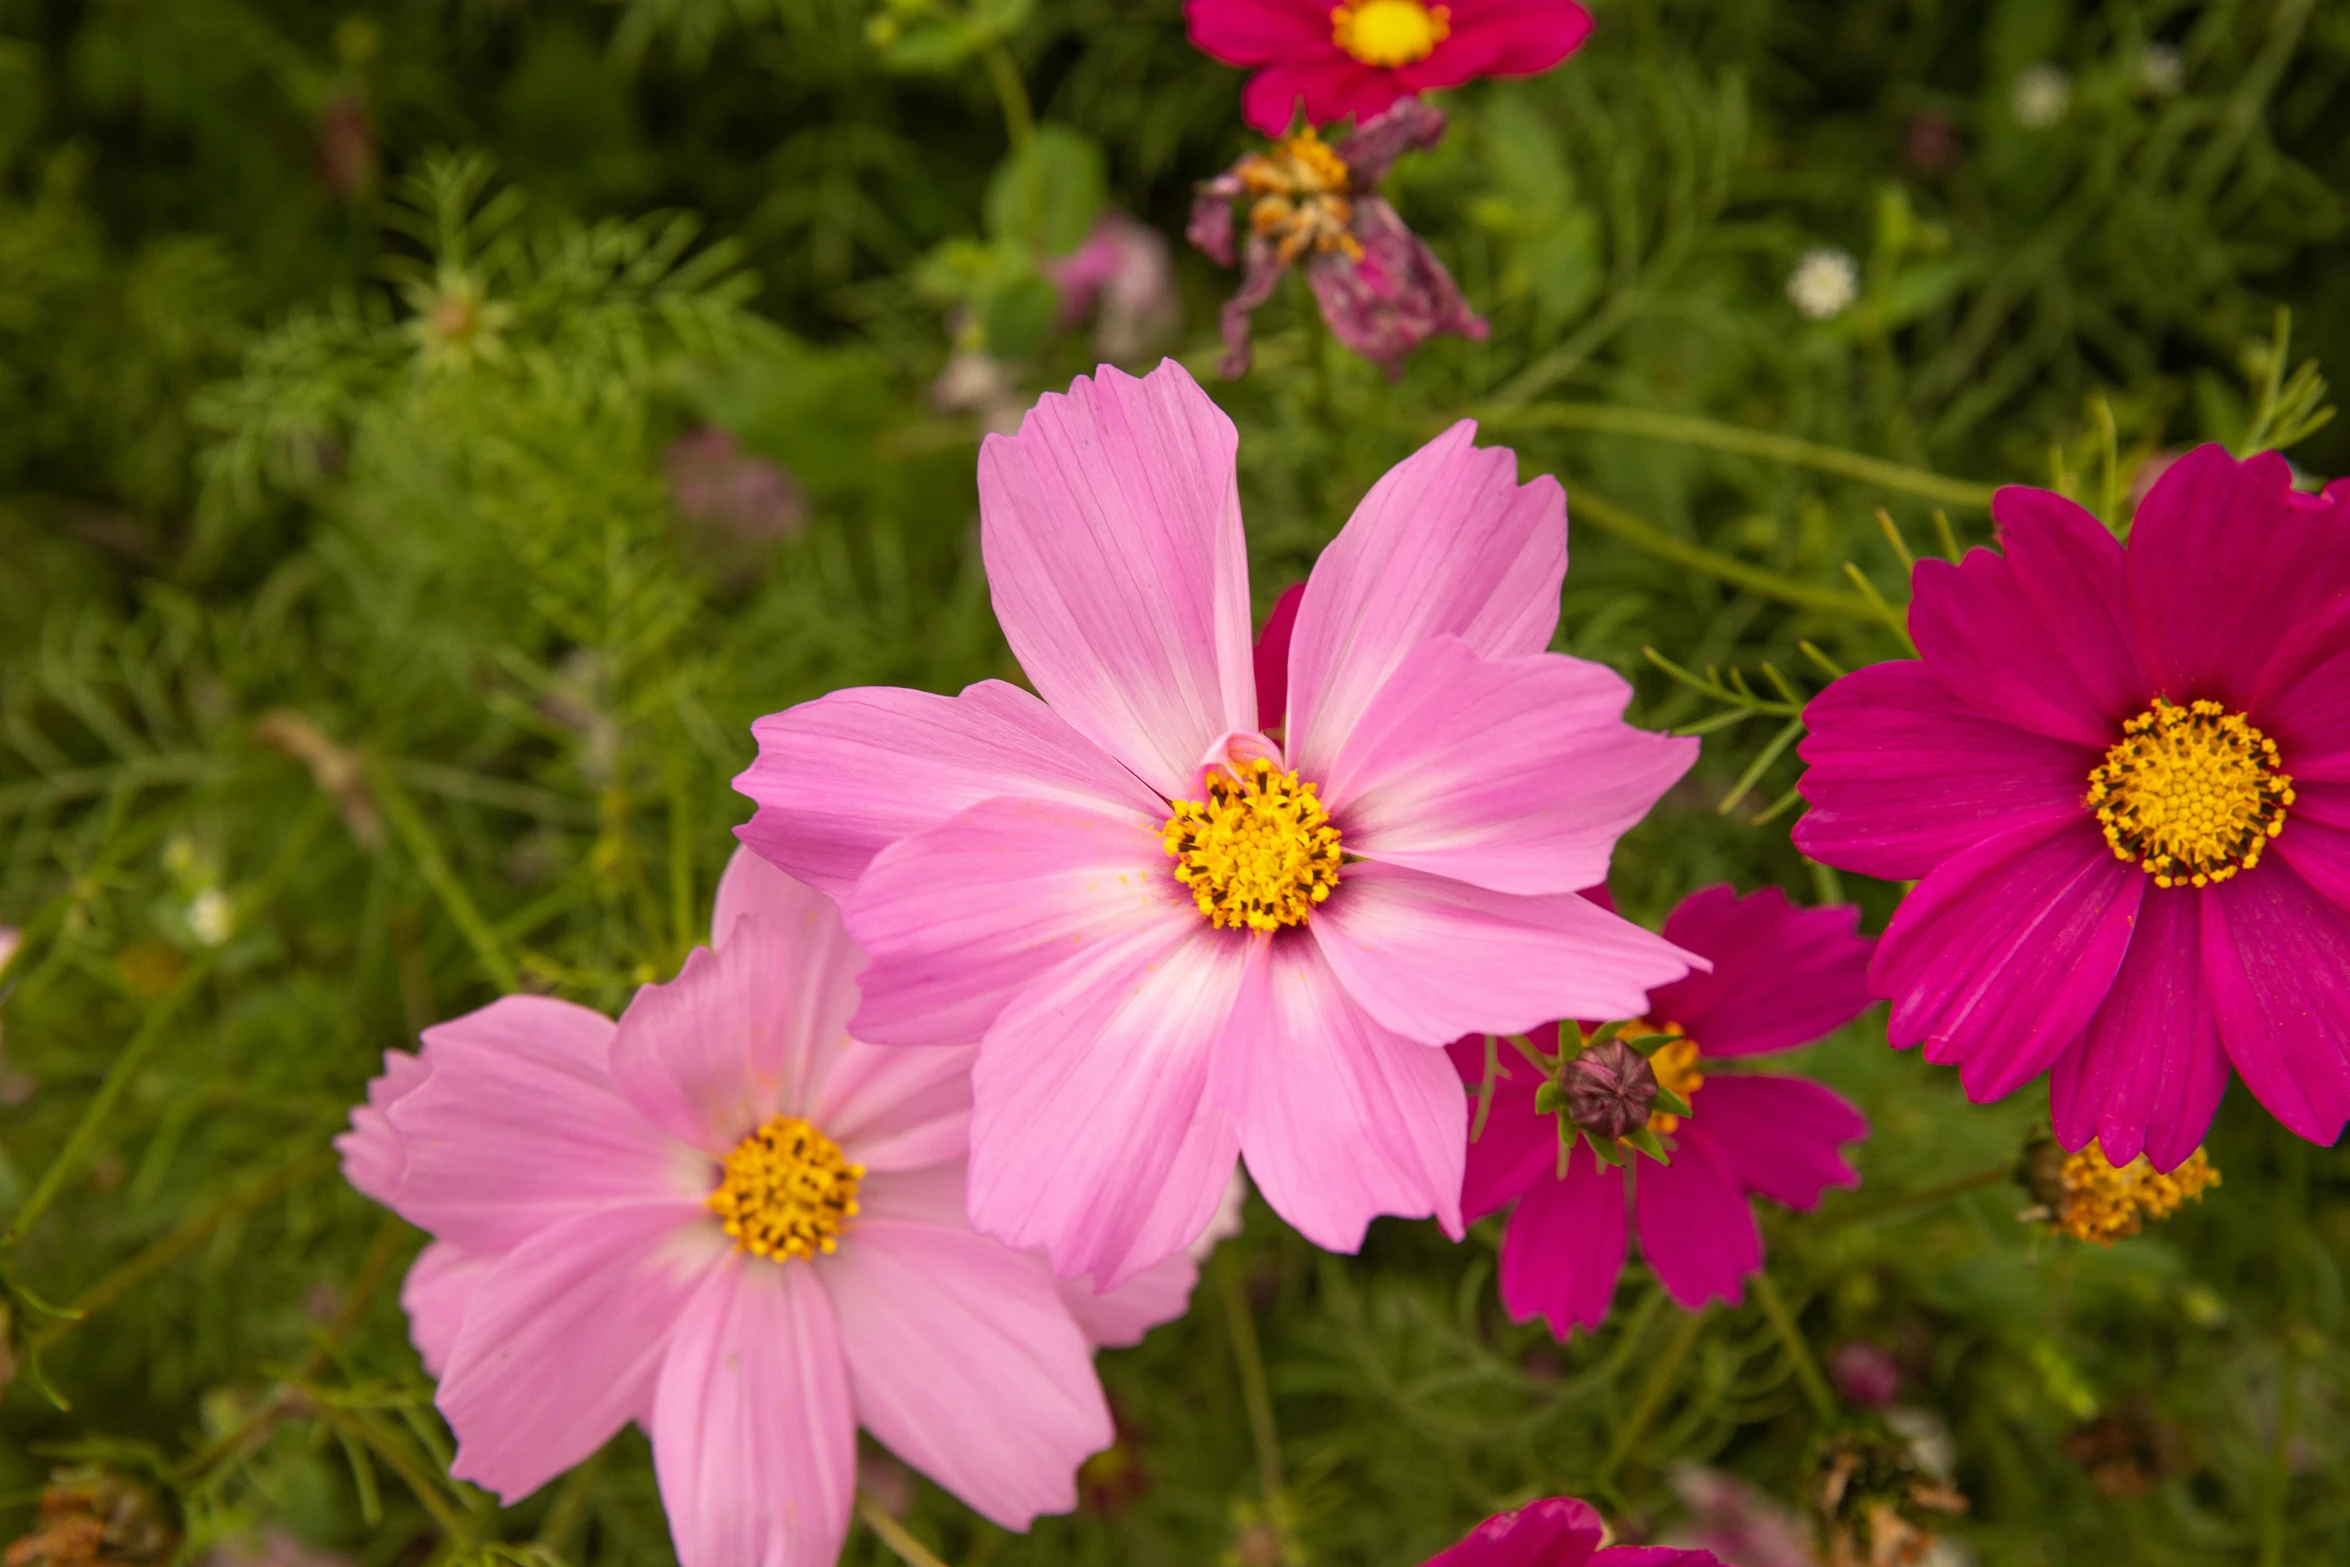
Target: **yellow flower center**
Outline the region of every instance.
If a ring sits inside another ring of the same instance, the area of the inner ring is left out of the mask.
[[[1351,173],[1346,162],[1309,127],[1276,143],[1270,152],[1246,156],[1235,168],[1251,201],[1249,216],[1252,232],[1275,241],[1280,262],[1288,266],[1309,250],[1316,253],[1341,252],[1359,261],[1363,249],[1352,233]]]
[[[1317,796],[1316,785],[1259,758],[1236,772],[1218,772],[1208,777],[1205,801],[1177,801],[1162,833],[1163,848],[1176,860],[1175,876],[1190,890],[1199,909],[1216,927],[1270,931],[1303,923],[1313,907],[1325,901],[1340,879],[1340,835]]]
[[[1357,60],[1373,67],[1395,68],[1425,59],[1449,34],[1449,9],[1443,5],[1427,6],[1416,0],[1355,0],[1337,5],[1330,14],[1336,46]]]
[[[1670,1042],[1659,1047],[1648,1058],[1650,1067],[1660,1087],[1678,1095],[1694,1107],[1694,1097],[1706,1080],[1697,1065],[1701,1052],[1698,1042],[1687,1037],[1679,1024],[1666,1023],[1651,1026],[1647,1031],[1672,1035]],[[1652,1110],[1646,1125],[1660,1135],[1670,1135],[1680,1127],[1682,1118],[1674,1113]]]
[[[725,1158],[721,1181],[706,1201],[738,1248],[775,1261],[833,1253],[846,1222],[858,1213],[857,1192],[865,1167],[847,1160],[839,1145],[805,1120],[780,1115],[772,1117],[746,1137]]]
[[[2217,701],[2199,700],[2184,708],[2158,696],[2146,711],[2126,722],[2123,737],[2090,775],[2085,805],[2093,811],[2117,859],[2136,862],[2164,888],[2186,884],[2200,888],[2254,867],[2269,840],[2279,835],[2294,797],[2291,777],[2280,770],[2277,745],[2239,713],[2226,712]]]
[[[2203,1191],[2220,1183],[2220,1174],[2200,1148],[2169,1174],[2157,1173],[2143,1154],[2119,1169],[2109,1163],[2096,1141],[2065,1158],[2060,1175],[2063,1194],[2050,1221],[2057,1230],[2088,1242],[2109,1246],[2115,1238],[2137,1234],[2147,1219],[2166,1219],[2187,1201],[2199,1199]]]

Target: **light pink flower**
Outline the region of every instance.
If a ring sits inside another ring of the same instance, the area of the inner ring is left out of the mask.
[[[459,1448],[451,1471],[514,1501],[587,1456],[630,1419],[647,1429],[676,1546],[684,1567],[830,1567],[846,1535],[859,1425],[994,1522],[1013,1528],[1073,1505],[1076,1465],[1113,1438],[1088,1341],[1127,1342],[1183,1307],[1195,1269],[1180,1255],[1108,1297],[972,1232],[963,1213],[970,1051],[891,1052],[850,1037],[859,954],[829,900],[741,852],[718,889],[716,949],[696,949],[674,982],[643,987],[618,1022],[557,999],[516,995],[426,1032],[420,1058],[394,1054],[341,1142],[348,1177],[436,1237],[412,1268],[401,1298]],[[732,1198],[743,1238],[738,1244],[716,1210]],[[763,1172],[792,1184],[789,1199],[757,1184]]]
[[[1696,745],[1626,727],[1627,684],[1610,670],[1545,651],[1557,623],[1566,547],[1563,491],[1548,477],[1520,487],[1509,451],[1476,449],[1463,421],[1385,475],[1315,566],[1296,610],[1281,740],[1260,731],[1232,424],[1176,363],[1138,380],[1110,368],[1038,403],[1015,438],[991,437],[980,454],[982,544],[999,622],[1039,696],[993,680],[951,697],[879,687],[839,692],[758,721],[759,758],[736,782],[760,807],[739,836],[783,868],[839,896],[867,953],[858,1037],[907,1046],[977,1042],[970,1211],[982,1232],[1048,1251],[1059,1271],[1115,1282],[1188,1244],[1213,1213],[1238,1153],[1272,1207],[1321,1246],[1353,1250],[1374,1214],[1432,1215],[1458,1233],[1465,1097],[1439,1046],[1472,1028],[1518,1032],[1551,1016],[1637,1011],[1646,989],[1686,972],[1685,954],[1572,893],[1603,878],[1614,842],[1688,766]]]
[[[1103,210],[1085,240],[1069,256],[1044,260],[1043,271],[1059,292],[1062,327],[1067,330],[1095,316],[1095,345],[1103,359],[1122,362],[1143,354],[1172,338],[1180,328],[1182,311],[1169,243],[1161,233],[1125,212]]]

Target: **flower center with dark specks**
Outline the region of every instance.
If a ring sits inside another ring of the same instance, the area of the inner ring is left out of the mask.
[[[1190,891],[1199,910],[1217,927],[1270,931],[1301,924],[1338,884],[1341,861],[1340,835],[1317,796],[1317,785],[1259,758],[1236,771],[1210,774],[1203,801],[1177,801],[1162,834],[1163,847],[1176,860],[1175,875]]]
[[[2093,812],[2117,859],[2136,862],[2163,888],[2186,885],[2200,888],[2254,867],[2269,841],[2279,835],[2295,797],[2291,777],[2281,770],[2277,745],[2238,712],[2228,712],[2217,701],[2199,700],[2183,707],[2158,696],[2147,710],[2125,723],[2123,735],[2091,773],[2084,805]]]

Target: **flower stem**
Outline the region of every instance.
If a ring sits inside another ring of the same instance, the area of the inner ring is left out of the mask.
[[[1951,1198],[2011,1180],[2015,1172],[2014,1161],[2004,1161],[1986,1169],[1917,1192],[1893,1194],[1873,1204],[1867,1204],[1836,1215],[1830,1223],[1834,1227],[1875,1221],[1910,1210],[1931,1207]]]
[[[870,1494],[860,1491],[857,1497],[857,1510],[860,1518],[907,1567],[946,1567],[945,1563],[882,1507]]]
[[[1639,1442],[1670,1389],[1680,1367],[1697,1340],[1710,1311],[1684,1312],[1682,1321],[1651,1368],[1596,1477],[1601,1486],[1608,1484]]]
[[[1268,1502],[1279,1496],[1285,1486],[1272,1401],[1254,1323],[1232,1248],[1221,1248],[1213,1263],[1218,1276],[1219,1292],[1228,1323],[1262,1489]]]
[[[1803,583],[1674,536],[1585,489],[1571,485],[1568,490],[1571,515],[1663,559],[1757,593],[1812,611],[1881,624],[1880,611],[1859,595]]]
[[[499,990],[510,993],[522,988],[515,965],[440,851],[410,798],[378,758],[369,758],[366,768],[369,788],[412,858],[420,874],[437,896],[475,954],[476,959]]]
[[[1796,1375],[1819,1418],[1824,1422],[1833,1421],[1839,1413],[1835,1397],[1773,1280],[1766,1272],[1754,1275],[1754,1297],[1782,1342]]]

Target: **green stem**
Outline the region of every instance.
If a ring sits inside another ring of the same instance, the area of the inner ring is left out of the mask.
[[[980,53],[1003,114],[1011,153],[1017,158],[1025,158],[1033,139],[1034,119],[1031,103],[1016,66],[1000,42],[991,39]]]
[[[1551,402],[1519,408],[1492,407],[1474,415],[1497,428],[1557,428],[1641,436],[1758,457],[1828,472],[1924,499],[1986,509],[1996,487],[1963,480],[1810,441],[1688,415],[1613,405]]]
[[[1880,1220],[1905,1211],[1930,1207],[1954,1197],[2009,1181],[2014,1178],[2015,1166],[2011,1160],[1963,1177],[1912,1193],[1893,1194],[1876,1202],[1848,1209],[1834,1216],[1831,1226],[1842,1226]]]
[[[945,1567],[945,1563],[925,1546],[868,1494],[860,1491],[857,1498],[857,1509],[860,1518],[907,1567]]]
[[[1571,515],[1663,559],[1757,593],[1813,611],[1879,624],[1882,617],[1866,599],[1856,595],[1802,583],[1676,537],[1585,489],[1568,487]]]
[[[1262,1491],[1269,1502],[1281,1495],[1284,1482],[1275,1417],[1260,1347],[1233,1248],[1222,1248],[1214,1260],[1221,1299],[1228,1320]]]
[[[1824,1423],[1835,1421],[1839,1412],[1835,1397],[1774,1282],[1766,1272],[1754,1275],[1754,1294],[1758,1304],[1780,1339],[1796,1374],[1819,1419]]]
[[[1639,1442],[1663,1402],[1680,1367],[1698,1339],[1709,1312],[1702,1310],[1684,1314],[1681,1323],[1650,1370],[1597,1475],[1599,1485],[1608,1484]]]
[[[438,848],[412,801],[379,758],[369,757],[366,767],[370,788],[430,888],[436,893],[497,989],[510,993],[522,989],[515,965]]]

